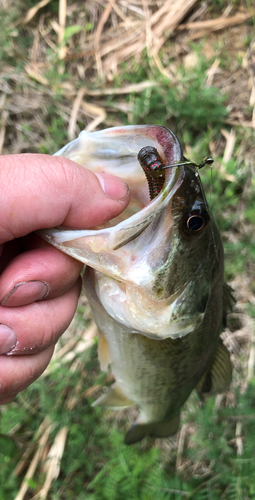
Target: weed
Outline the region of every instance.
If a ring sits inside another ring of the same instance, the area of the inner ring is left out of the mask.
[[[132,116],[132,122],[137,123],[155,123],[164,125],[174,130],[177,135],[182,134],[185,130],[185,134],[189,134],[193,139],[205,133],[212,127],[216,134],[222,125],[222,123],[227,114],[227,110],[224,104],[226,97],[220,94],[218,90],[214,87],[205,85],[207,76],[206,73],[209,63],[201,59],[197,67],[188,71],[183,67],[179,70],[178,79],[178,85],[169,84],[161,75],[157,75],[158,85],[146,90],[139,96],[135,98],[134,105],[134,112]]]

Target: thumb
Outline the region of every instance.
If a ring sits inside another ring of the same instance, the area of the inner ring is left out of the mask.
[[[6,241],[23,236],[35,230],[62,225],[78,229],[93,227],[117,216],[127,207],[130,198],[127,184],[119,178],[105,174],[95,174],[67,158],[36,154],[22,154],[14,155],[0,156],[1,205],[0,210],[0,244]]]

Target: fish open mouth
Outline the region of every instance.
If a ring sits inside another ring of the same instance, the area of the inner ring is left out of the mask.
[[[76,253],[75,257],[90,265],[86,260],[88,256],[88,252],[81,252],[78,256],[75,241],[79,239],[79,246],[82,245],[97,254],[104,251],[112,251],[122,247],[139,236],[164,209],[169,203],[181,182],[180,165],[164,171],[164,183],[160,192],[154,199],[150,201],[149,189],[145,174],[138,160],[139,151],[145,147],[152,147],[156,149],[164,166],[181,161],[182,153],[179,142],[175,135],[167,128],[158,126],[129,126],[108,129],[98,132],[90,133],[85,131],[75,140],[65,146],[55,155],[66,157],[97,173],[103,172],[121,177],[129,186],[131,194],[131,200],[127,208],[120,216],[105,224],[92,230],[79,230],[71,231],[59,229],[41,231],[41,235],[55,245],[64,245],[66,249],[60,248],[72,255],[72,245],[74,244]]]

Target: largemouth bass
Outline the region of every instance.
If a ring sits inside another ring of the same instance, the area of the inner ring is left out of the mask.
[[[60,228],[42,231],[43,237],[62,251],[87,264],[84,280],[84,288],[91,307],[93,316],[99,330],[99,358],[103,371],[110,367],[115,379],[114,385],[94,403],[116,409],[138,404],[141,409],[140,416],[127,432],[125,442],[130,445],[147,436],[164,437],[175,433],[179,427],[180,410],[195,387],[202,397],[223,391],[230,385],[232,372],[229,354],[220,339],[232,301],[231,291],[224,283],[224,264],[222,244],[218,228],[208,206],[196,165],[184,159],[179,141],[171,130],[158,126],[129,126],[108,129],[94,133],[85,132],[57,153],[74,161],[95,172],[106,172],[123,178],[129,185],[132,196],[129,207],[119,217],[102,227],[91,230],[68,231]],[[150,169],[147,152],[149,147],[156,152],[152,170],[162,169],[156,184],[151,183],[150,192],[143,170]]]

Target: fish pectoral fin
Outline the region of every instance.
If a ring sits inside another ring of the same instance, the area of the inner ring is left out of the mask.
[[[118,384],[113,384],[113,385],[108,392],[99,397],[92,405],[93,407],[98,406],[107,407],[113,409],[127,408],[127,407],[135,405],[135,403],[126,397],[121,390],[117,385]]]
[[[102,371],[107,371],[108,367],[111,363],[111,359],[108,344],[101,330],[98,329],[98,356],[100,364],[100,367]]]
[[[220,339],[216,352],[213,357],[212,363],[209,369],[204,373],[196,387],[197,392],[202,399],[218,394],[227,390],[232,380],[232,365],[230,359],[230,355],[227,349],[224,345]]]
[[[148,423],[143,423],[138,421],[133,424],[129,429],[126,434],[125,439],[125,444],[130,445],[140,441],[147,436],[150,436],[156,438],[162,438],[170,436],[174,434],[178,431],[180,419],[180,413],[177,413],[172,419],[168,421],[164,421]]]

